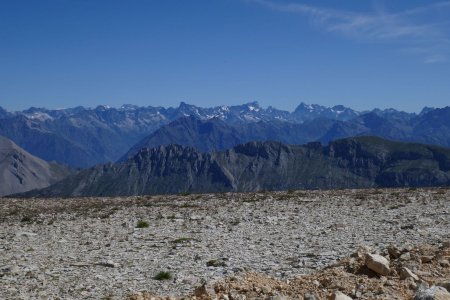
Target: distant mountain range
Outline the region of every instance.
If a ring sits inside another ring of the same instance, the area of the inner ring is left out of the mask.
[[[86,109],[81,107],[62,110],[49,110],[32,108],[26,111],[10,114],[0,119],[0,135],[7,137],[29,152],[47,161],[55,161],[75,167],[87,167],[103,162],[116,160],[128,150],[134,143],[162,125],[168,122],[165,117],[159,115],[154,108],[144,108],[135,110],[121,109],[112,109],[102,106],[94,109]]]
[[[299,124],[275,120],[269,121],[262,121],[246,123],[239,123],[229,124],[218,118],[204,120],[191,116],[180,118],[158,129],[134,145],[119,161],[123,161],[139,152],[143,148],[150,148],[165,145],[175,144],[193,147],[203,152],[229,149],[237,145],[253,141],[279,141],[288,144],[302,144],[312,141],[319,140],[323,134],[332,128],[335,121],[326,119],[316,119]]]
[[[99,106],[93,109],[81,107],[53,110],[42,108],[32,108],[18,112],[8,112],[0,107],[0,134],[11,139],[32,154],[49,161],[53,160],[76,167],[86,167],[109,161],[115,161],[125,154],[132,145],[162,126],[182,117],[191,116],[204,120],[216,118],[230,124],[245,124],[261,121],[283,121],[293,123],[299,123],[321,116],[338,120],[345,120],[359,113],[350,109],[339,106],[328,108],[316,105],[310,105],[302,104],[292,113],[270,107],[266,109],[260,107],[258,103],[254,102],[236,106],[222,106],[210,108],[203,108],[187,104],[183,102],[176,108],[150,107],[140,107],[132,105],[124,105],[119,108],[113,108],[106,106]]]
[[[419,114],[407,113],[391,109],[360,112],[338,105],[330,108],[318,105],[309,105],[302,103],[292,112],[282,111],[272,107],[262,108],[255,102],[234,106],[222,106],[210,108],[203,108],[181,102],[178,108],[142,107],[127,105],[117,108],[102,106],[91,108],[78,107],[66,109],[50,110],[43,108],[32,108],[18,112],[8,112],[0,107],[0,134],[10,139],[30,153],[47,161],[54,161],[76,167],[84,168],[101,163],[123,160],[139,151],[141,147],[150,147],[175,143],[192,146],[202,151],[223,150],[245,142],[256,140],[261,141],[274,140],[289,144],[301,144],[312,141],[326,142],[339,138],[366,135],[373,135],[394,140],[419,142],[446,146],[450,146],[450,107],[438,109],[426,108]]]
[[[10,140],[0,136],[0,196],[29,191],[30,190],[46,187],[64,178],[68,175],[72,173],[69,168],[53,163],[49,163],[33,156],[19,147]]]
[[[141,149],[136,155],[121,163],[100,165],[82,171],[42,190],[28,192],[26,196],[66,197],[71,196],[114,196],[192,192],[214,192],[301,189],[328,188],[406,187],[429,186],[441,186],[450,184],[450,149],[437,146],[410,143],[394,142],[375,137],[359,137],[337,140],[324,147],[319,143],[310,143],[302,146],[294,145],[287,145],[277,142],[252,142],[237,146],[229,150],[204,153],[191,147],[172,145]]]
[[[377,136],[393,140],[450,146],[450,108],[434,109],[426,113],[413,117],[406,113],[385,111],[376,111],[365,113],[346,121],[342,121],[320,117],[301,123],[293,123],[275,120],[246,123],[237,123],[229,124],[218,118],[203,120],[192,116],[180,118],[158,129],[134,145],[119,161],[123,161],[137,153],[142,148],[149,148],[164,145],[176,144],[193,147],[204,152],[228,149],[240,144],[252,141],[278,141],[288,144],[302,144],[313,141],[319,141],[325,144],[336,139],[358,136]]]

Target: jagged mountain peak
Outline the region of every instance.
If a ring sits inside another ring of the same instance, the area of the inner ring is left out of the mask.
[[[343,111],[347,109],[350,109],[348,108],[343,105],[336,105],[331,108],[334,110],[339,111]]]
[[[315,110],[321,110],[326,109],[324,108],[326,107],[315,104],[308,104],[304,102],[301,102],[296,108],[294,111],[295,112],[311,112]]]
[[[191,104],[189,104],[183,101],[181,101],[178,107],[178,109],[190,109],[195,107],[196,109],[196,106]]]
[[[10,113],[2,107],[0,105],[0,118],[2,118],[6,117],[10,115]]]
[[[133,111],[139,109],[140,107],[136,105],[130,104],[123,104],[120,108],[120,110],[131,111]]]
[[[20,112],[10,113],[0,110],[0,134],[12,139],[21,147],[33,154],[46,160],[53,160],[77,167],[86,167],[109,161],[116,161],[134,145],[144,138],[157,131],[164,126],[182,117],[193,116],[201,120],[210,120],[219,119],[226,124],[228,128],[222,123],[208,123],[200,126],[202,130],[200,148],[209,151],[218,140],[224,140],[216,149],[222,149],[250,139],[279,139],[288,143],[306,142],[316,140],[326,141],[339,137],[345,137],[363,134],[372,134],[394,139],[427,142],[444,145],[450,145],[449,133],[444,130],[448,125],[447,115],[440,110],[427,108],[421,115],[410,114],[389,109],[361,113],[341,105],[327,107],[315,104],[300,103],[294,112],[279,110],[273,107],[264,108],[254,101],[238,105],[204,108],[182,102],[178,107],[142,107],[126,104],[118,108],[110,107],[105,105],[92,108],[79,107],[54,110],[34,107]],[[189,131],[182,131],[180,126],[178,133],[170,130],[176,136],[190,133],[183,141],[191,145],[200,146],[188,136],[194,137],[198,134],[194,132],[195,126]],[[389,124],[389,126],[372,126],[376,123],[365,122],[371,117],[370,113],[376,113],[382,120],[378,124]],[[159,137],[152,145],[172,142],[165,134]],[[301,130],[293,130],[295,124],[306,124]],[[335,126],[331,129],[333,121]]]
[[[421,116],[427,113],[436,109],[437,108],[431,107],[429,107],[425,106],[421,111],[419,114],[419,116]]]
[[[100,105],[96,106],[94,110],[99,111],[106,111],[111,109],[115,109],[108,105]]]
[[[305,121],[312,120],[318,118],[322,118],[336,120],[346,121],[356,117],[360,115],[361,113],[350,108],[346,107],[342,105],[336,105],[332,107],[328,107],[315,104],[307,104],[302,101],[298,107],[294,110],[293,114],[300,120]]]
[[[251,102],[245,103],[243,106],[247,108],[250,111],[258,111],[262,108],[261,107],[258,101],[253,101]]]

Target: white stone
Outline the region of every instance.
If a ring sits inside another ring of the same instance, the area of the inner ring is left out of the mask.
[[[343,293],[339,291],[337,291],[333,293],[329,298],[331,300],[351,300],[353,299]]]
[[[432,286],[431,288],[425,289],[419,289],[416,294],[414,298],[414,300],[450,300],[450,294],[445,288],[438,286]]]
[[[390,269],[389,262],[386,258],[380,255],[376,254],[367,254],[366,257],[366,266],[371,270],[375,272],[380,275],[386,276],[390,273]]]

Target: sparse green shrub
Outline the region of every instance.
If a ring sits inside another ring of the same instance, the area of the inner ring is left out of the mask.
[[[172,274],[168,271],[161,271],[157,273],[154,278],[156,280],[170,280],[172,278]]]
[[[28,223],[32,221],[31,217],[27,216],[24,216],[21,220],[21,222]]]
[[[181,208],[197,208],[200,206],[196,204],[193,204],[186,202],[184,203],[178,207]]]
[[[229,225],[230,224],[232,226],[236,226],[240,224],[240,221],[236,219],[237,220],[230,221]]]
[[[226,263],[222,260],[209,260],[206,265],[209,267],[225,267],[226,265]]]
[[[360,193],[362,194],[357,194],[355,195],[355,199],[359,200],[363,200],[367,199],[367,195],[365,194],[364,194]]]
[[[137,223],[136,228],[147,228],[149,227],[149,223],[148,222],[143,220],[139,220]]]
[[[20,210],[16,208],[16,209],[11,210],[9,213],[10,216],[17,215],[20,213]]]
[[[186,243],[195,239],[187,237],[181,237],[183,238],[179,238],[172,241],[172,243],[177,244]]]
[[[370,194],[375,195],[380,195],[384,193],[383,190],[377,189],[373,190],[370,192]]]

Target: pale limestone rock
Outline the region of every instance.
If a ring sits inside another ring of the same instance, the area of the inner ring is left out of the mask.
[[[422,263],[427,263],[431,262],[434,258],[434,256],[421,256],[420,258]]]
[[[17,236],[21,236],[32,237],[37,236],[37,234],[32,232],[19,232],[18,231]]]
[[[411,260],[411,256],[410,252],[406,252],[402,254],[399,258],[399,259],[403,261],[407,261]]]
[[[329,300],[351,300],[353,299],[343,293],[339,291],[337,291],[333,293],[329,298]]]
[[[404,279],[411,278],[415,280],[415,281],[419,280],[419,277],[415,274],[409,269],[406,267],[402,267],[399,273],[401,281],[402,280],[406,280]]]
[[[450,294],[445,288],[438,286],[431,286],[433,287],[427,289],[419,288],[419,289],[416,293],[414,300],[450,300]]]
[[[285,296],[279,295],[275,295],[277,296],[271,297],[271,300],[288,300],[289,298]]]
[[[380,275],[386,276],[390,273],[390,269],[389,262],[386,258],[380,255],[374,254],[367,254],[366,257],[366,266],[371,270],[375,272]]]
[[[363,258],[365,256],[371,251],[370,247],[366,246],[360,246],[355,253],[352,254],[353,257]]]
[[[304,300],[318,300],[316,296],[312,294],[308,293],[307,292],[304,296]]]
[[[439,264],[443,267],[450,267],[450,263],[449,260],[445,259],[443,259],[439,261]]]

